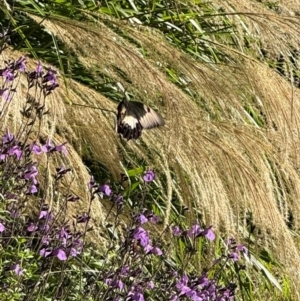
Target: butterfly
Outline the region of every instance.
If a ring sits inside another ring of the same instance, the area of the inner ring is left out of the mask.
[[[164,119],[160,114],[144,104],[140,102],[134,101],[128,101],[125,97],[120,103],[117,108],[117,113],[116,132],[120,134],[128,140],[133,139],[138,139],[141,135],[143,129],[149,129],[164,125],[165,123]]]

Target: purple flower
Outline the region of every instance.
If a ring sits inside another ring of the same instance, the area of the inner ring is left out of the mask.
[[[0,89],[0,96],[2,96],[5,101],[9,101],[10,99],[10,90],[7,88],[3,88],[5,89]]]
[[[128,276],[129,272],[130,271],[129,266],[123,266],[121,269],[120,275],[123,276]]]
[[[72,248],[76,250],[77,254],[80,254],[82,252],[83,248],[83,241],[81,239],[77,238],[73,241],[72,246]]]
[[[122,281],[120,280],[115,280],[116,284],[115,284],[121,291],[123,289],[124,285]]]
[[[52,250],[48,248],[43,248],[42,250],[41,248],[39,255],[40,253],[40,256],[44,257],[48,257],[52,252]]]
[[[204,299],[198,296],[196,291],[191,289],[186,293],[187,298],[188,297],[193,301],[201,301]]]
[[[117,195],[114,200],[115,203],[120,206],[123,205],[124,202],[123,197],[122,195]]]
[[[82,240],[77,238],[77,239],[74,240],[71,246],[70,246],[68,250],[70,255],[73,257],[75,257],[82,252],[83,248],[83,242]]]
[[[160,248],[156,247],[153,247],[149,244],[145,246],[144,249],[145,253],[147,254],[151,253],[149,254],[154,254],[160,256],[163,254]]]
[[[72,247],[70,250],[70,255],[73,257],[75,257],[79,254],[81,253],[79,252],[74,248]]]
[[[246,247],[242,245],[238,245],[236,248],[236,250],[246,254],[247,255],[248,255],[248,251],[249,252],[247,248],[248,247]]]
[[[172,227],[172,232],[174,236],[180,236],[182,234],[182,230],[181,232],[180,228],[176,225]]]
[[[154,214],[153,215],[149,217],[149,221],[154,224],[158,223],[160,221],[160,217]]]
[[[39,61],[37,67],[36,66],[35,71],[29,73],[28,75],[28,79],[29,79],[31,83],[33,81],[31,80],[36,80],[40,77],[42,76],[43,72],[43,67],[41,61]]]
[[[106,196],[110,196],[111,194],[111,187],[110,189],[109,185],[106,184],[102,185],[102,186],[98,188],[96,192],[101,192],[105,194]]]
[[[208,279],[206,274],[202,275],[200,278],[199,276],[198,283],[202,286],[200,287],[204,287],[207,286],[210,282],[210,280]]]
[[[110,278],[107,278],[105,281],[106,284],[114,288],[120,288],[118,289],[122,290],[124,286],[124,284],[121,280],[115,279],[114,280]]]
[[[161,249],[157,247],[153,247],[149,245],[147,245],[144,249],[145,253],[147,254],[149,253],[154,254],[160,256],[163,254]]]
[[[56,234],[56,238],[59,239],[68,239],[72,237],[72,234],[71,236],[67,228],[66,227],[62,227],[58,233]]]
[[[144,223],[148,222],[148,220],[146,216],[142,214],[140,214],[139,216],[138,214],[137,220],[138,218],[138,222],[141,224],[145,224]]]
[[[54,70],[53,70],[50,68],[43,78],[44,87],[46,90],[49,93],[60,85],[57,83],[56,74],[57,72]]]
[[[15,155],[16,156],[19,161],[22,156],[22,151],[20,147],[18,146],[14,146],[10,148],[9,147],[8,154],[11,156]]]
[[[45,86],[46,90],[48,93],[48,94],[52,93],[50,92],[54,90],[58,87],[59,87],[59,84],[57,83],[52,83],[54,84],[47,85]]]
[[[197,223],[193,225],[191,229],[187,231],[187,236],[193,238],[191,237],[196,237],[202,232],[200,227]]]
[[[40,212],[39,219],[41,219],[47,216],[48,212],[48,211],[43,210]]]
[[[153,289],[155,286],[153,281],[149,281],[147,284],[147,288],[149,289]]]
[[[146,254],[150,253],[153,248],[150,244],[147,244],[144,248],[144,250]]]
[[[6,144],[7,144],[13,141],[14,139],[14,135],[10,133],[11,132],[7,129],[6,128],[6,132],[5,134],[2,138],[3,143]]]
[[[34,184],[33,184],[28,188],[27,193],[28,194],[34,194],[38,192],[37,186]]]
[[[176,286],[180,292],[180,295],[184,295],[188,293],[188,292],[192,290],[188,287],[188,286],[180,284],[177,284]]]
[[[6,157],[7,159],[7,154],[2,154],[1,152],[0,157],[0,161],[5,161]]]
[[[0,233],[4,232],[5,230],[5,226],[3,225],[4,224],[0,222]]]
[[[129,300],[136,301],[143,301],[145,300],[143,294],[141,293],[134,293],[131,297],[131,299]]]
[[[135,240],[139,241],[140,245],[144,247],[148,245],[149,243],[149,237],[147,232],[143,228],[139,227],[135,229],[133,236]]]
[[[21,276],[23,274],[23,270],[21,268],[19,264],[13,264],[10,268],[10,270],[12,270],[17,274],[15,275]]]
[[[9,82],[13,81],[15,77],[12,70],[8,68],[7,67],[4,71],[3,73],[2,71],[2,76],[4,77],[7,82]]]
[[[239,255],[235,252],[234,252],[230,254],[229,257],[231,259],[234,261],[238,261],[239,259]]]
[[[63,143],[63,144],[56,146],[55,150],[59,152],[61,152],[65,155],[69,154],[68,153],[68,151],[65,145],[68,143],[66,142]]]
[[[42,146],[42,150],[46,153],[51,152],[55,150],[55,146],[54,145],[49,138],[48,138],[45,145]]]
[[[42,75],[43,66],[42,65],[41,61],[39,61],[37,66],[35,70],[35,71],[38,76],[41,75]]]
[[[34,223],[30,223],[30,224],[27,229],[27,231],[32,232],[36,230],[37,228],[37,227]]]
[[[128,293],[127,298],[126,300],[135,301],[145,301],[144,296],[140,288],[131,288],[131,291]]]
[[[180,285],[181,284],[186,285],[187,284],[189,280],[188,276],[184,273],[182,277],[180,279],[177,284]]]
[[[212,226],[209,227],[202,232],[201,235],[205,236],[208,240],[212,241],[215,240],[215,235],[213,231],[212,230]]]
[[[12,92],[8,89],[4,91],[2,95],[3,99],[7,102],[9,102],[10,101],[12,97],[11,93]]]
[[[182,277],[182,278],[179,279],[176,284],[176,288],[179,290],[180,294],[180,295],[184,295],[191,290],[187,285],[189,280],[188,276],[185,273]]]
[[[56,73],[57,73],[56,71],[51,69],[50,67],[49,69],[43,78],[43,82],[51,82],[49,83],[53,85],[57,84]]]
[[[23,56],[21,56],[15,63],[15,65],[16,69],[17,69],[22,72],[24,72],[26,68],[26,63],[25,65],[26,58]]]
[[[46,233],[49,232],[50,228],[50,226],[48,222],[48,219],[47,222],[41,225],[39,225],[39,230],[40,230]],[[48,237],[45,237],[45,239],[48,239]],[[48,244],[46,241],[45,244]],[[43,237],[42,241],[44,239]]]
[[[59,260],[63,261],[67,260],[67,257],[65,251],[61,250],[63,249],[58,248],[56,249],[52,252],[52,255],[57,257]]]
[[[43,150],[42,152],[42,147],[36,143],[34,143],[30,146],[30,149],[34,154],[38,155],[42,154]]]
[[[163,253],[160,248],[156,247],[153,247],[151,251],[151,253],[156,255],[161,256]]]
[[[146,171],[143,176],[143,180],[146,182],[150,182],[154,181],[155,177],[155,175],[154,171],[153,171],[149,169],[149,170]]]
[[[49,235],[44,235],[42,238],[42,243],[45,245],[49,245],[50,243],[50,239]]]
[[[24,173],[24,179],[27,180],[33,180],[31,181],[35,184],[37,184],[36,175],[37,177],[38,171],[35,165],[31,164],[29,165],[28,165]]]

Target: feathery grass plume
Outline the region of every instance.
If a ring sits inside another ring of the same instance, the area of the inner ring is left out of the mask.
[[[238,267],[239,253],[248,249],[230,242],[223,255],[207,269],[199,275],[188,260],[185,268],[177,267],[175,260],[171,266],[168,256],[164,255],[163,242],[159,237],[151,238],[150,231],[145,228],[147,223],[159,223],[159,217],[149,210],[143,209],[146,199],[146,186],[154,182],[156,176],[154,171],[150,169],[145,170],[140,180],[144,187],[140,194],[137,185],[127,190],[127,198],[133,199],[137,205],[130,214],[129,222],[122,236],[119,231],[120,214],[124,208],[124,197],[118,193],[113,192],[109,184],[99,185],[92,176],[87,186],[90,194],[88,211],[76,216],[72,226],[67,216],[67,208],[79,200],[78,196],[64,192],[63,181],[72,170],[63,166],[57,167],[54,174],[47,175],[51,170],[50,163],[54,154],[58,152],[68,157],[66,142],[58,145],[49,138],[41,142],[40,132],[34,132],[36,122],[40,130],[43,116],[47,113],[46,106],[48,96],[58,87],[55,73],[50,67],[45,73],[40,61],[34,71],[26,73],[28,88],[27,92],[40,97],[25,97],[23,109],[21,113],[24,118],[15,136],[8,130],[3,134],[0,149],[1,170],[0,235],[1,244],[0,259],[4,264],[0,270],[1,290],[0,295],[1,299],[26,300],[41,300],[47,298],[60,298],[68,300],[76,300],[82,296],[96,300],[105,299],[124,300],[145,300],[146,295],[154,299],[163,299],[177,300],[182,297],[192,300],[233,300],[237,286],[233,281],[219,276],[220,271],[224,273],[231,262]],[[103,249],[100,257],[89,256],[94,248],[84,245],[91,217],[92,203],[98,194],[105,201],[109,200],[117,209],[113,214],[114,221],[108,248]],[[205,244],[204,238],[210,241],[216,240],[211,226],[203,228],[196,222],[190,229],[183,231],[177,226],[173,227],[173,233],[179,239],[187,239],[186,252],[191,260],[193,253],[188,249],[196,250],[198,243]],[[15,79],[25,70],[25,59],[21,58],[18,62],[10,61],[1,72],[0,76],[4,78],[3,88],[9,90],[8,97],[3,98],[5,102],[13,103],[16,89]],[[55,197],[54,201],[61,201],[60,210],[52,210],[53,204],[49,205],[53,200],[45,186],[40,185],[38,178],[39,172],[44,180],[44,185],[52,186]],[[39,213],[26,216],[26,203],[31,196]],[[93,269],[92,259],[99,262],[97,270]],[[42,156],[46,156],[47,166],[43,166]],[[213,272],[217,277],[208,274]],[[165,272],[162,277],[160,270]]]

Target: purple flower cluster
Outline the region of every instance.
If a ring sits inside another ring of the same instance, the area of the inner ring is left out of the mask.
[[[159,221],[159,218],[152,212],[148,210],[143,210],[137,214],[132,214],[132,227],[127,229],[125,234],[125,238],[120,241],[119,251],[116,247],[116,252],[120,252],[118,257],[121,259],[121,264],[113,266],[114,271],[112,271],[110,265],[107,266],[107,273],[104,266],[102,271],[103,281],[107,287],[103,294],[109,300],[131,301],[138,300],[142,301],[145,300],[145,294],[151,292],[155,287],[155,283],[150,279],[151,275],[142,267],[153,260],[153,258],[159,258],[163,256],[163,253],[159,245],[150,238],[150,232],[144,228],[148,223],[155,224]],[[116,198],[117,199],[121,198],[118,194]]]
[[[206,272],[202,276],[190,278],[185,274],[176,281],[176,286],[177,292],[173,294],[171,301],[180,300],[180,297],[186,296],[188,300],[197,301],[211,301],[209,300],[218,301],[229,301],[234,300],[235,295],[235,291],[237,287],[235,283],[232,282],[225,286],[218,284],[217,279],[209,279]]]
[[[39,215],[39,219],[36,223],[31,222],[28,226],[26,230],[34,236],[38,233],[42,234],[41,241],[41,248],[39,254],[43,257],[57,257],[59,260],[64,261],[70,256],[75,257],[82,252],[83,247],[82,234],[81,232],[73,233],[72,232],[69,225],[65,225],[61,227],[57,228],[54,227],[54,216],[51,211],[48,210],[48,208],[44,208]]]
[[[99,194],[102,198],[104,195],[108,197],[111,196],[112,191],[111,190],[110,186],[108,184],[100,185],[99,184],[95,182],[94,177],[92,176],[88,184],[88,186],[92,193],[92,197],[94,197],[95,194]]]
[[[25,182],[23,186],[23,192],[26,187],[27,189],[26,194],[35,194],[38,190],[38,185],[37,176],[38,174],[37,163],[32,161],[31,156],[32,153],[38,155],[45,153],[61,152],[65,154],[67,153],[65,143],[55,146],[49,138],[44,145],[40,146],[36,143],[28,145],[24,145],[7,129],[5,133],[2,138],[2,143],[0,143],[0,163],[3,166],[7,166],[9,169],[6,174],[7,176],[6,180],[11,182],[12,181],[18,181],[19,184],[21,184],[23,179]],[[60,175],[64,172],[60,171]],[[2,189],[2,194],[4,191]]]
[[[7,102],[11,101],[13,97],[15,90],[13,87],[14,80],[19,76],[19,72],[26,73],[29,86],[29,90],[36,85],[43,91],[44,97],[48,95],[53,91],[59,86],[57,82],[56,71],[50,68],[47,68],[45,73],[43,70],[43,67],[40,61],[35,70],[31,72],[26,72],[26,58],[22,56],[16,61],[10,61],[6,62],[6,66],[2,69],[0,69],[0,75],[3,79],[3,84],[0,90],[0,96]]]
[[[0,101],[2,98],[5,102],[0,102],[0,119],[6,114],[9,106],[16,92],[16,86],[20,81],[16,81],[22,72],[27,76],[28,88],[26,96],[26,101],[22,107],[21,114],[29,120],[23,124],[24,129],[20,129],[20,132],[27,133],[31,130],[33,125],[38,118],[40,121],[43,115],[48,114],[48,110],[45,109],[46,105],[46,97],[54,90],[58,87],[56,75],[56,71],[50,68],[46,68],[42,66],[41,62],[39,62],[35,70],[31,72],[26,70],[26,58],[22,56],[17,61],[6,61],[4,69],[0,69],[0,78],[2,78],[2,85],[0,88]],[[47,69],[44,73],[43,69]]]
[[[0,274],[1,280],[0,286],[2,290],[9,278],[5,278],[5,273],[11,271],[19,277],[26,277],[27,271],[30,267],[29,262],[33,263],[35,270],[41,272],[52,264],[50,258],[56,258],[60,261],[65,261],[81,254],[83,250],[83,233],[77,229],[75,224],[71,228],[63,212],[53,213],[46,207],[47,195],[44,191],[39,189],[39,177],[45,177],[39,173],[39,155],[46,154],[50,160],[52,153],[60,153],[67,155],[66,143],[57,145],[49,138],[43,143],[36,142],[42,140],[38,132],[34,139],[33,125],[41,120],[42,116],[46,114],[45,107],[45,98],[57,87],[56,72],[50,68],[45,73],[40,62],[34,72],[26,72],[26,59],[22,57],[16,61],[8,61],[3,69],[0,69],[0,75],[3,84],[0,90],[0,97],[6,101],[1,106],[0,120],[7,111],[6,109],[11,101],[16,90],[16,79],[20,76],[20,72],[26,73],[28,82],[28,93],[25,99],[22,114],[25,118],[17,132],[13,134],[7,128],[0,141],[0,177],[1,181],[0,190],[1,195],[0,206],[0,235],[1,245],[5,253],[0,259],[5,263],[3,270]],[[59,188],[59,182],[71,169],[62,166],[57,168],[53,176],[55,180],[52,189],[59,198],[62,208],[67,208],[68,203],[78,201],[78,197],[71,194],[57,193]],[[33,205],[33,212],[29,212],[26,205],[29,200]],[[34,212],[39,207],[41,208],[37,217]],[[30,96],[30,91],[35,97]],[[6,252],[12,249],[12,253]]]
[[[209,228],[203,229],[202,229],[198,223],[195,223],[189,230],[185,231],[182,230],[178,227],[180,226],[174,226],[172,227],[172,231],[175,236],[186,236],[190,238],[195,239],[199,237],[205,237],[209,240],[211,241],[215,240],[215,235],[212,229],[212,226],[207,227]]]
[[[155,224],[159,221],[159,217],[154,214],[153,213],[153,212],[147,210],[143,210],[143,212],[139,214],[137,214],[135,218],[136,226],[133,230],[132,233],[132,237],[134,242],[138,243],[143,249],[146,255],[147,254],[154,254],[159,256],[163,254],[162,250],[157,246],[153,246],[153,244],[150,238],[149,233],[149,232],[141,226],[144,225],[148,222]]]
[[[230,238],[225,241],[225,244],[228,258],[232,259],[235,262],[239,260],[241,255],[243,254],[248,255],[248,249],[243,245],[237,245],[235,239],[231,238]]]
[[[31,87],[35,84],[37,84],[41,87],[43,91],[45,96],[48,95],[59,86],[59,85],[57,81],[57,75],[56,77],[57,72],[51,68],[47,68],[45,73],[43,70],[43,67],[41,62],[39,62],[35,70],[29,73],[28,72],[28,77],[29,87]]]
[[[226,284],[218,282],[218,278],[213,278],[208,270],[199,275],[194,272],[188,272],[182,271],[169,263],[168,256],[157,245],[157,241],[153,245],[149,230],[144,229],[148,222],[157,223],[159,218],[149,210],[142,210],[142,212],[133,216],[134,228],[128,230],[128,236],[124,241],[120,249],[122,261],[119,267],[115,266],[113,272],[109,266],[107,272],[104,267],[102,271],[103,281],[107,287],[103,292],[103,296],[106,296],[109,300],[130,301],[138,300],[143,301],[147,300],[149,295],[153,300],[166,300],[175,301],[180,300],[203,301],[230,301],[234,300],[236,286],[232,281]],[[215,235],[210,227],[202,229],[197,222],[189,230],[183,231],[177,226],[173,226],[173,233],[175,237],[183,237],[197,239],[206,237],[208,241],[215,240]],[[212,267],[216,268],[217,262],[219,262],[222,269],[225,266],[223,262],[217,261]],[[221,256],[222,260],[230,260],[230,253],[226,256]],[[159,260],[158,269],[155,269],[155,264],[153,259]],[[244,250],[244,247],[238,246],[235,250]],[[148,269],[148,266],[155,270],[154,272]],[[150,254],[156,255],[153,258]],[[233,243],[229,246],[233,247]]]
[[[159,223],[160,218],[150,210],[143,208],[144,204],[143,199],[135,203],[131,199],[140,197],[146,198],[144,192],[135,195],[131,192],[128,203],[133,206],[130,221],[126,222],[127,226],[121,236],[116,235],[119,215],[119,210],[114,217],[116,228],[111,229],[109,233],[114,233],[113,252],[115,260],[113,267],[108,263],[101,266],[101,281],[105,284],[105,288],[97,295],[108,300],[127,301],[159,300],[226,301],[234,300],[236,285],[230,282],[220,282],[218,277],[214,278],[214,273],[220,274],[220,270],[227,266],[227,262],[233,264],[231,256],[227,251],[217,260],[213,263],[211,273],[208,268],[202,273],[198,273],[190,267],[185,270],[177,267],[169,253],[176,255],[176,251],[168,249],[167,244],[156,235],[154,237],[151,230],[154,225]],[[212,226],[202,227],[199,223],[195,223],[188,229],[183,229],[176,225],[172,227],[173,240],[184,245],[182,249],[190,256],[196,254],[199,240],[203,240],[202,245],[206,245],[215,240],[216,236]],[[113,193],[108,185],[97,185],[92,177],[89,184],[92,194],[101,192],[104,196],[109,196],[112,201],[123,203],[122,195]],[[147,183],[155,180],[156,174],[151,170],[146,170],[142,179]]]
[[[13,93],[16,91],[13,87],[13,83],[16,77],[17,79],[19,72],[25,72],[26,66],[25,61],[26,63],[26,61],[25,57],[21,56],[17,61],[10,61],[6,62],[6,66],[2,69],[0,69],[0,77],[2,77],[4,81],[3,85],[0,89],[0,96],[7,102],[8,102],[12,99]]]
[[[142,277],[144,276],[142,270],[139,268],[131,268],[128,266],[124,266],[118,270],[114,273],[110,274],[108,277],[104,279],[104,282],[107,286],[107,291],[112,299],[107,300],[132,301],[145,301],[145,293],[151,291],[155,286],[154,281]]]
[[[187,297],[188,300],[197,301],[229,301],[234,300],[236,285],[231,283],[226,287],[219,286],[216,280],[211,280],[208,278],[206,273],[199,277],[190,278],[185,272],[182,276],[177,278],[175,283],[176,291],[172,294],[171,301],[175,301],[180,300],[184,297]]]
[[[49,137],[44,145],[40,145],[36,142],[32,143],[29,147],[33,154],[40,155],[43,153],[47,153],[60,152],[64,154],[65,155],[69,154],[68,153],[66,146],[67,142],[65,142],[62,144],[56,146],[51,140]]]

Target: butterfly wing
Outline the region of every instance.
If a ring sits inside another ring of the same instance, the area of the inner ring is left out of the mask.
[[[131,116],[135,116],[138,120],[144,129],[150,129],[155,127],[162,126],[165,124],[164,120],[160,114],[144,104],[139,102],[131,101],[132,102],[128,102],[127,109],[129,115]]]
[[[123,100],[118,107],[117,120],[116,131],[121,134],[127,139],[136,139],[140,137],[143,129],[150,129],[155,127],[164,125],[164,120],[161,115],[149,107],[140,102],[130,101]]]

